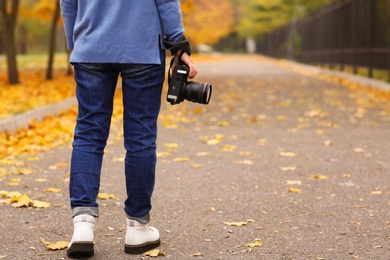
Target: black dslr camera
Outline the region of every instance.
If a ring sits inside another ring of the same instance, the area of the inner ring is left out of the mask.
[[[187,80],[189,73],[189,68],[182,64],[181,64],[174,67],[172,74],[168,76],[168,87],[167,100],[171,105],[178,104],[185,100],[191,101],[197,103],[208,104],[210,100],[212,91],[212,84],[188,81]]]

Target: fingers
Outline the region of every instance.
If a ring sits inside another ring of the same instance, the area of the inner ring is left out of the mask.
[[[183,53],[181,57],[181,61],[190,69],[188,77],[190,78],[194,78],[197,75],[198,71],[196,67],[190,58],[190,57],[187,53]],[[175,55],[173,64],[172,65],[172,69],[177,65],[180,63],[178,55]],[[177,53],[181,53],[181,49],[180,51],[179,49]]]
[[[184,53],[181,58],[182,61],[187,65],[190,70],[189,74],[189,78],[194,78],[197,74],[198,73],[197,69],[190,58],[190,56],[186,53]]]

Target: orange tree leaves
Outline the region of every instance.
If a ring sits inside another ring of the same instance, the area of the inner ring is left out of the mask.
[[[208,1],[206,0],[196,0],[198,1],[187,0],[182,3],[183,19],[185,24],[186,34],[193,46],[196,46],[203,43],[211,45],[216,43],[218,40],[227,35],[233,30],[234,17],[233,12],[233,6],[229,1],[221,0]]]

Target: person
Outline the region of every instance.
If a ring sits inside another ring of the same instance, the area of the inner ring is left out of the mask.
[[[108,0],[93,1],[79,0],[61,0],[60,3],[68,49],[72,50],[70,61],[74,69],[74,77],[76,84],[76,94],[78,101],[78,113],[72,146],[69,192],[73,218],[74,229],[67,253],[68,257],[86,257],[94,255],[94,230],[99,213],[96,199],[99,191],[100,179],[104,150],[109,133],[113,106],[114,93],[119,75],[122,77],[124,145],[126,149],[124,170],[125,174],[127,196],[124,209],[126,216],[125,253],[140,254],[160,245],[160,237],[157,229],[149,226],[152,195],[155,179],[157,123],[161,102],[161,96],[165,73],[165,48],[171,50],[173,57],[173,67],[182,62],[190,68],[189,77],[194,78],[198,72],[190,57],[191,51],[190,46],[185,37],[179,0],[118,0],[114,1]]]

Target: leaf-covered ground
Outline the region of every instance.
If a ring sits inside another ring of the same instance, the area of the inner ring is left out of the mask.
[[[173,106],[164,101],[159,122],[157,181],[153,201],[152,224],[160,230],[162,241],[161,251],[150,254],[171,259],[329,259],[388,259],[390,248],[388,243],[390,223],[389,206],[390,186],[387,180],[390,170],[390,101],[388,93],[370,89],[339,78],[317,75],[260,57],[223,56],[218,58],[198,59],[200,74],[196,81],[211,82],[214,88],[211,102],[208,106],[187,102]],[[72,229],[68,199],[69,165],[71,133],[76,112],[72,110],[61,115],[47,119],[41,124],[33,123],[30,129],[4,136],[11,143],[3,144],[0,179],[2,221],[0,225],[0,232],[8,235],[0,251],[0,257],[7,259],[33,258],[54,259],[65,257],[65,250],[51,250],[64,248],[62,241],[70,241]],[[120,91],[118,91],[112,130],[108,144],[102,174],[102,183],[98,199],[101,213],[96,232],[96,259],[123,259],[124,216],[123,211],[124,190],[123,161],[124,152],[122,139]]]

